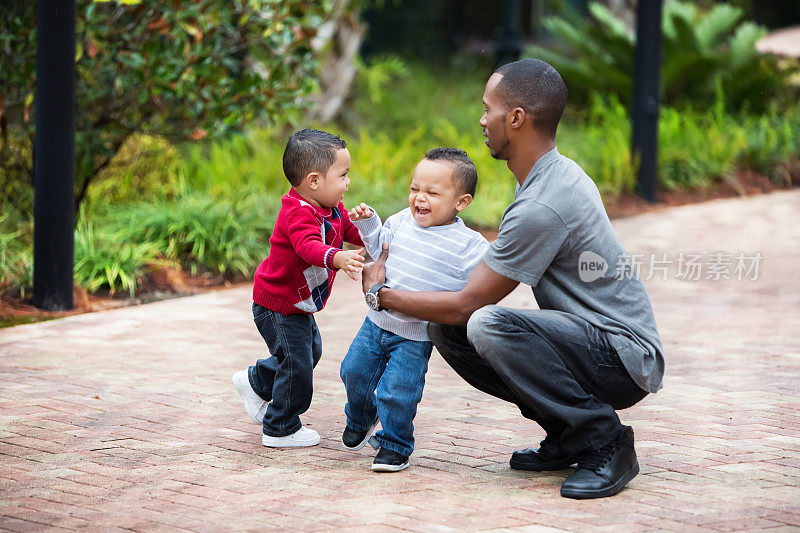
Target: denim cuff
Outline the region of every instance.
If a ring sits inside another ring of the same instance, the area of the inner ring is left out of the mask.
[[[273,434],[273,431],[268,431],[266,425],[262,425],[262,430],[263,434],[272,437],[284,437],[292,434],[296,432],[303,427],[301,422],[295,426],[293,426],[288,430],[284,430],[282,434]]]
[[[400,454],[404,456],[410,456],[413,452],[415,448],[410,448],[398,445],[394,443],[390,442],[376,434],[370,439],[370,443],[374,449],[374,445],[372,442],[373,438],[382,448],[393,451]]]

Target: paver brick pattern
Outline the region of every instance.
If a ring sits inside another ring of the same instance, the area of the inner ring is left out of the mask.
[[[303,421],[322,435],[320,446],[304,449],[270,449],[260,446],[260,428],[248,419],[229,377],[267,353],[250,316],[250,287],[241,288],[0,330],[0,530],[75,529],[106,530],[260,530],[272,528],[297,531],[440,531],[661,530],[670,531],[797,530],[800,526],[800,319],[800,231],[800,191],[675,208],[615,221],[616,230],[629,253],[761,252],[764,256],[757,281],[659,279],[646,281],[664,342],[667,361],[665,388],[620,415],[635,429],[641,472],[621,494],[605,500],[577,501],[560,498],[557,490],[569,471],[541,473],[510,471],[507,460],[513,450],[534,445],[544,436],[539,426],[522,418],[514,407],[470,388],[434,353],[415,429],[417,447],[410,468],[398,474],[371,473],[372,450],[344,451],[339,441],[344,422],[345,393],[338,375],[339,365],[366,312],[357,284],[340,275],[328,307],[317,315],[326,349],[315,373],[315,398]],[[518,288],[504,303],[516,307],[536,306],[528,288]]]

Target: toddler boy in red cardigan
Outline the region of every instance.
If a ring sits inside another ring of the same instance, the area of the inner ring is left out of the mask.
[[[258,360],[253,366],[233,374],[233,381],[252,420],[263,426],[262,445],[270,447],[299,447],[316,445],[321,440],[317,432],[302,425],[300,417],[310,406],[312,395],[312,372],[322,354],[321,337],[312,313],[322,310],[329,296],[337,270],[342,270],[353,279],[357,279],[364,263],[363,249],[342,251],[344,241],[360,246],[364,245],[341,200],[350,183],[348,175],[351,159],[344,140],[323,131],[306,129],[295,132],[290,138],[283,154],[283,170],[292,187],[282,198],[282,204],[270,241],[270,254],[254,272],[253,311],[255,323],[267,345],[272,357]]]

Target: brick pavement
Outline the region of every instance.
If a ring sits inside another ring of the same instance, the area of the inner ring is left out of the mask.
[[[800,263],[800,191],[681,207],[616,221],[617,232],[630,253],[730,252],[761,252],[764,256],[758,281],[685,281],[668,272],[667,279],[647,281],[667,353],[666,388],[620,415],[636,432],[641,474],[618,496],[606,500],[576,501],[559,498],[558,489],[567,472],[543,474],[511,471],[507,461],[512,450],[535,444],[543,436],[539,427],[522,419],[514,408],[468,387],[435,353],[416,423],[417,448],[410,468],[398,474],[373,474],[369,447],[355,454],[339,449],[345,398],[337,368],[365,312],[356,284],[341,276],[328,308],[318,316],[326,351],[316,373],[314,402],[303,420],[323,436],[319,447],[296,450],[266,449],[260,445],[259,428],[247,419],[229,376],[265,351],[250,318],[248,287],[0,330],[0,529],[185,530],[241,530],[275,528],[290,530],[413,531],[665,530],[670,531],[797,530],[800,525],[800,344],[795,340],[799,327],[800,287],[796,274]],[[530,293],[520,288],[509,296],[508,305],[532,306]]]

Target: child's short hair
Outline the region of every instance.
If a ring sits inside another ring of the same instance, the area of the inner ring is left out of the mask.
[[[476,168],[474,163],[469,157],[466,152],[460,149],[449,147],[437,147],[426,152],[425,158],[431,160],[443,160],[452,163],[453,167],[453,176],[454,184],[461,194],[466,194],[475,195],[478,177]]]
[[[334,162],[336,152],[346,147],[346,142],[339,137],[323,131],[312,129],[303,129],[292,134],[288,141],[283,154],[283,169],[286,177],[292,186],[298,186],[310,172],[326,173]]]

